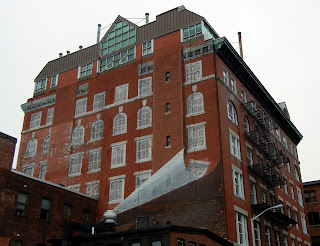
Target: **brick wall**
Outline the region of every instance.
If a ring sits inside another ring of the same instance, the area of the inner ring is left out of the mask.
[[[0,168],[12,169],[11,168],[14,155],[15,147],[17,140],[17,139],[0,132]]]

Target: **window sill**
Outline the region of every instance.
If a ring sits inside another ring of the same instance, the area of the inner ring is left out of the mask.
[[[152,161],[152,158],[148,159],[138,160],[137,159],[135,163],[142,163],[150,161]]]
[[[165,146],[165,149],[168,149],[172,147],[170,144],[169,146]]]
[[[169,112],[165,112],[165,115],[167,115],[171,113],[171,111],[167,111]]]
[[[97,139],[90,139],[89,143],[96,142],[102,140],[104,138],[101,138]]]
[[[233,195],[237,198],[238,198],[243,201],[246,202],[245,198],[242,197],[235,194]]]
[[[126,166],[125,162],[124,164],[113,166],[110,167],[110,169],[113,169],[122,167]]]
[[[67,176],[69,177],[74,177],[81,176],[81,173],[76,173],[78,174],[71,174]]]
[[[306,205],[311,204],[317,204],[319,202],[316,201],[314,202],[307,202],[305,203]]]
[[[96,170],[88,171],[87,174],[96,173],[101,171],[101,169],[94,169]]]
[[[239,161],[242,162],[242,161],[239,157],[234,155],[234,154],[231,153],[231,155]]]
[[[124,200],[117,200],[113,201],[109,201],[108,204],[118,204],[122,202]]]
[[[203,147],[189,149],[188,148],[187,153],[197,152],[200,151],[208,149],[207,148],[207,146],[201,146]]]
[[[189,117],[201,115],[205,113],[205,111],[202,111],[200,112],[188,114],[187,113],[186,117]]]
[[[136,130],[140,130],[152,127],[152,125],[147,125],[145,126],[137,127]]]
[[[120,135],[125,134],[128,132],[127,131],[123,132],[114,134],[113,132],[112,136],[116,136]]]

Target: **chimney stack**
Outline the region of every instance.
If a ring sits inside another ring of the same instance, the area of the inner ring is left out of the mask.
[[[102,24],[98,24],[97,38],[97,43],[101,42],[100,41],[101,25]]]
[[[238,32],[238,39],[239,41],[240,55],[243,60],[243,52],[242,45],[241,32]]]
[[[149,13],[145,13],[146,24],[149,24]]]

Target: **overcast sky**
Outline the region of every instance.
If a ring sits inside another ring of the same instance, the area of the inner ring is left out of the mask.
[[[161,2],[153,1],[117,1],[95,0],[91,1],[77,0],[57,0],[53,1],[37,0],[1,0],[0,29],[1,33],[0,44],[1,82],[0,99],[0,131],[14,137],[19,141],[24,115],[20,106],[33,96],[34,80],[48,61],[58,58],[59,52],[66,54],[67,49],[72,52],[77,51],[79,46],[88,47],[96,42],[97,25],[102,23],[102,28],[111,24],[118,15],[128,18],[144,18],[146,12],[150,13],[150,21],[154,21],[157,15],[181,5],[205,18],[221,37],[225,35],[238,51],[237,32],[242,31],[244,59],[259,79],[277,102],[286,102],[292,121],[304,137],[298,146],[303,181],[320,180],[320,164],[315,154],[320,146],[320,133],[318,124],[320,120],[319,107],[319,97],[320,85],[318,76],[320,51],[319,15],[320,1],[316,0],[272,0],[264,1],[250,0],[198,1],[190,0],[180,1],[174,0]],[[140,19],[131,19],[135,24]],[[141,21],[138,25],[145,23]]]

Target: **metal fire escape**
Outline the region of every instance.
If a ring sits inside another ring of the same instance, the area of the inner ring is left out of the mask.
[[[285,165],[290,162],[289,158],[285,154],[281,147],[276,147],[275,137],[270,133],[275,129],[275,125],[272,120],[272,119],[267,116],[262,109],[257,107],[254,101],[243,103],[243,108],[253,117],[255,124],[253,130],[246,132],[246,136],[257,146],[264,158],[257,158],[258,161],[251,163],[248,167],[251,171],[260,177],[266,182],[270,195],[270,199],[265,203],[251,205],[258,213],[270,207],[280,203],[277,198],[277,191],[281,185],[285,184],[281,174],[276,169],[277,166],[279,170]],[[278,227],[280,232],[282,228],[287,230],[296,224],[297,222],[286,215],[280,209],[268,211],[265,215],[267,215],[274,227]],[[283,244],[283,240],[280,238],[276,238],[279,240],[279,244]]]

